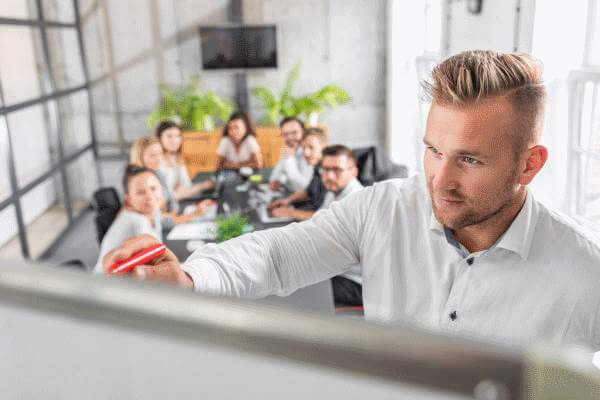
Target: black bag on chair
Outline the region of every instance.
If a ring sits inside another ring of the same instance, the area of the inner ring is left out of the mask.
[[[376,182],[394,178],[404,178],[408,177],[408,168],[403,165],[393,163],[388,156],[374,146],[369,147],[353,149],[357,161],[358,175],[358,180],[365,186],[369,186]]]
[[[94,206],[96,210],[95,224],[96,226],[98,243],[101,243],[104,236],[115,219],[121,207],[121,202],[118,193],[115,188],[111,187],[103,188],[96,191],[93,196],[94,198]]]

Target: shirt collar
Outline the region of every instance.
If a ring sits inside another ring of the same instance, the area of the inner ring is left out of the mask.
[[[527,258],[530,250],[538,214],[533,197],[529,189],[527,189],[525,203],[509,227],[494,245],[490,247],[502,248],[513,252],[517,254],[523,259]],[[445,234],[445,228],[435,217],[432,209],[431,211],[429,229],[440,233]]]
[[[342,191],[337,194],[334,194],[335,199],[342,199],[353,192],[362,187],[362,186],[358,180],[358,179],[354,178],[354,179],[350,181]]]
[[[518,254],[523,259],[527,259],[530,250],[538,214],[533,197],[528,188],[527,190],[526,199],[522,208],[505,233],[500,238],[495,247],[506,249]]]

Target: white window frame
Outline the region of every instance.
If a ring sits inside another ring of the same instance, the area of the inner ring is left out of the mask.
[[[585,224],[591,224],[597,229],[600,225],[600,216],[591,217],[587,211],[588,204],[597,200],[599,196],[587,192],[587,188],[582,185],[581,178],[581,162],[583,158],[600,160],[600,151],[591,150],[582,147],[580,142],[582,135],[584,112],[584,105],[585,87],[589,84],[593,84],[590,112],[590,129],[593,129],[594,121],[600,120],[600,115],[596,115],[596,109],[600,110],[600,65],[591,65],[590,56],[593,45],[594,32],[600,30],[600,23],[596,27],[599,8],[597,0],[588,0],[588,8],[584,49],[582,68],[570,72],[568,79],[569,103],[569,122],[567,164],[567,177],[568,181],[567,196],[567,206],[568,212],[572,217]],[[600,135],[600,129],[597,133],[592,131],[585,133],[591,135]]]

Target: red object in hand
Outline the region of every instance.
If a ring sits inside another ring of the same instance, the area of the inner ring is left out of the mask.
[[[115,263],[108,269],[108,273],[111,274],[121,275],[126,274],[133,270],[137,266],[142,265],[152,260],[166,252],[166,245],[159,243],[150,247],[137,252],[125,260]]]

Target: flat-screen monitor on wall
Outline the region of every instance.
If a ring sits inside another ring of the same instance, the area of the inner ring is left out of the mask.
[[[202,58],[202,66],[204,70],[231,69],[277,68],[277,38],[275,25],[253,25],[251,26],[220,26],[200,27],[200,34]]]

